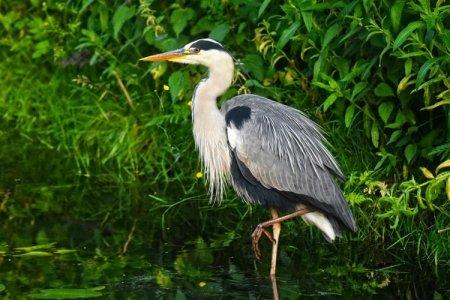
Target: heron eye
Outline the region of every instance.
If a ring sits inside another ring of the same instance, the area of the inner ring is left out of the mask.
[[[200,49],[198,48],[191,48],[192,53],[199,53],[200,51]]]

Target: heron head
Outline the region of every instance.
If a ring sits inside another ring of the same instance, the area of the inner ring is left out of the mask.
[[[188,64],[198,64],[211,67],[217,64],[222,60],[232,60],[231,56],[219,42],[209,38],[207,39],[200,39],[190,43],[179,49],[146,57],[139,59],[142,61],[154,62],[163,61],[169,61]]]

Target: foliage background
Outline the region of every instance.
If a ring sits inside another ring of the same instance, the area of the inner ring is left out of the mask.
[[[110,248],[120,249],[126,241],[131,228],[137,229],[130,247],[163,241],[180,245],[201,237],[212,247],[219,245],[231,250],[246,242],[254,224],[267,217],[262,209],[244,206],[230,191],[223,206],[209,208],[206,189],[191,136],[189,101],[196,83],[206,74],[202,68],[189,66],[138,63],[139,58],[160,51],[172,50],[198,38],[211,37],[223,43],[237,59],[236,82],[222,99],[246,92],[257,93],[303,110],[323,127],[347,178],[344,188],[360,229],[356,234],[344,238],[338,246],[321,245],[327,252],[348,246],[347,254],[369,269],[397,265],[401,268],[413,265],[436,279],[436,287],[449,290],[441,276],[449,270],[449,263],[450,137],[450,84],[448,75],[450,58],[450,6],[443,1],[300,0],[282,1],[207,0],[197,1],[17,1],[0,1],[0,213],[3,239],[14,245],[30,244],[54,238],[60,233],[54,228],[39,229],[49,216],[72,223],[93,224],[98,233],[94,241],[103,248],[106,239]],[[286,254],[292,258],[306,248],[321,242],[319,233],[295,222],[286,226]],[[22,226],[35,231],[36,237],[26,239],[16,230]],[[301,235],[309,237],[300,243],[296,237]],[[360,256],[369,247],[375,251]]]

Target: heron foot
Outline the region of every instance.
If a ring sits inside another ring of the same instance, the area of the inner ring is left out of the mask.
[[[259,246],[259,240],[264,232],[265,236],[266,235],[269,240],[273,243],[275,243],[275,241],[270,232],[269,232],[264,228],[263,224],[258,224],[252,234],[252,246],[254,253],[255,256],[257,260],[261,260],[261,252]]]
[[[285,221],[305,214],[311,212],[311,210],[307,208],[304,208],[297,211],[281,217],[278,217],[276,213],[273,215],[273,219],[259,224],[257,226],[252,234],[252,247],[256,258],[259,260],[261,259],[261,253],[259,247],[259,240],[263,233],[264,233],[275,246],[277,246],[276,242],[278,239],[280,228],[276,234],[274,230],[275,238],[266,229],[266,228],[275,224],[280,224]],[[275,253],[275,258],[276,256],[276,250]]]

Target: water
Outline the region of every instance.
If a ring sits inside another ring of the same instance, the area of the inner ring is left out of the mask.
[[[40,299],[88,298],[135,299],[194,299],[203,298],[226,299],[272,299],[276,293],[282,299],[296,299],[300,297],[376,297],[392,298],[405,295],[411,298],[438,297],[449,293],[444,288],[447,274],[435,274],[429,268],[396,259],[396,253],[378,252],[377,248],[369,249],[358,240],[344,239],[332,245],[324,242],[319,233],[306,227],[301,221],[284,224],[281,239],[277,280],[272,282],[268,276],[271,245],[265,238],[260,241],[264,260],[257,262],[253,256],[250,240],[251,228],[267,216],[252,212],[243,204],[237,200],[220,207],[209,207],[206,197],[194,197],[171,201],[158,194],[149,194],[148,189],[138,185],[116,187],[88,181],[75,184],[60,184],[56,185],[28,184],[18,179],[10,189],[0,189],[0,295],[5,299],[35,298]]]
[[[173,245],[162,242],[149,246],[132,247],[133,240],[129,246],[130,250],[122,254],[123,248],[112,252],[110,247],[92,247],[94,238],[91,230],[83,230],[78,229],[66,231],[61,240],[35,247],[13,248],[8,247],[7,243],[3,243],[0,259],[0,283],[3,287],[2,296],[6,299],[18,299],[27,297],[47,299],[98,297],[118,299],[153,299],[157,298],[170,299],[195,299],[202,298],[231,299],[271,299],[276,291],[282,299],[295,299],[300,295],[306,297],[322,297],[383,295],[388,296],[403,295],[418,296],[429,295],[430,282],[425,278],[413,279],[410,272],[401,271],[397,268],[383,270],[369,269],[351,263],[345,266],[330,266],[327,258],[312,250],[303,253],[304,257],[293,257],[285,251],[281,253],[278,276],[275,289],[268,275],[268,246],[262,248],[267,259],[260,263],[253,259],[249,243],[242,246],[238,252],[235,248],[212,247],[201,238],[182,245]],[[25,230],[36,239],[42,231],[29,229]],[[62,229],[68,227],[64,224],[57,224]],[[70,247],[74,240],[79,246]],[[19,230],[19,235],[25,235],[24,231]]]
[[[44,257],[32,256],[28,257],[6,256],[2,258],[1,269],[1,280],[6,288],[6,298],[15,299],[21,296],[30,295],[42,298],[51,288],[55,296],[61,295],[62,289],[98,288],[97,295],[121,299],[127,297],[139,299],[146,298],[153,299],[158,297],[179,299],[204,297],[219,298],[244,298],[263,299],[272,298],[273,294],[272,283],[266,273],[254,271],[252,259],[248,259],[249,265],[240,267],[234,263],[232,257],[227,257],[227,261],[215,260],[223,254],[216,251],[202,254],[200,259],[198,250],[180,252],[174,257],[169,253],[148,254],[155,250],[149,248],[147,252],[135,252],[120,256],[107,257],[102,254],[78,249],[76,253],[57,254],[55,249],[45,249],[53,255]],[[312,273],[307,269],[302,277],[294,273],[285,273],[286,269],[281,267],[277,285],[278,292],[281,298],[295,298],[299,295],[310,296],[366,295],[376,290],[376,287],[363,286],[368,282],[367,278],[357,282],[336,278],[331,282],[329,276],[321,270]],[[76,289],[67,295],[71,297],[96,296]],[[212,255],[212,261],[205,256]],[[359,287],[349,286],[361,283]]]

